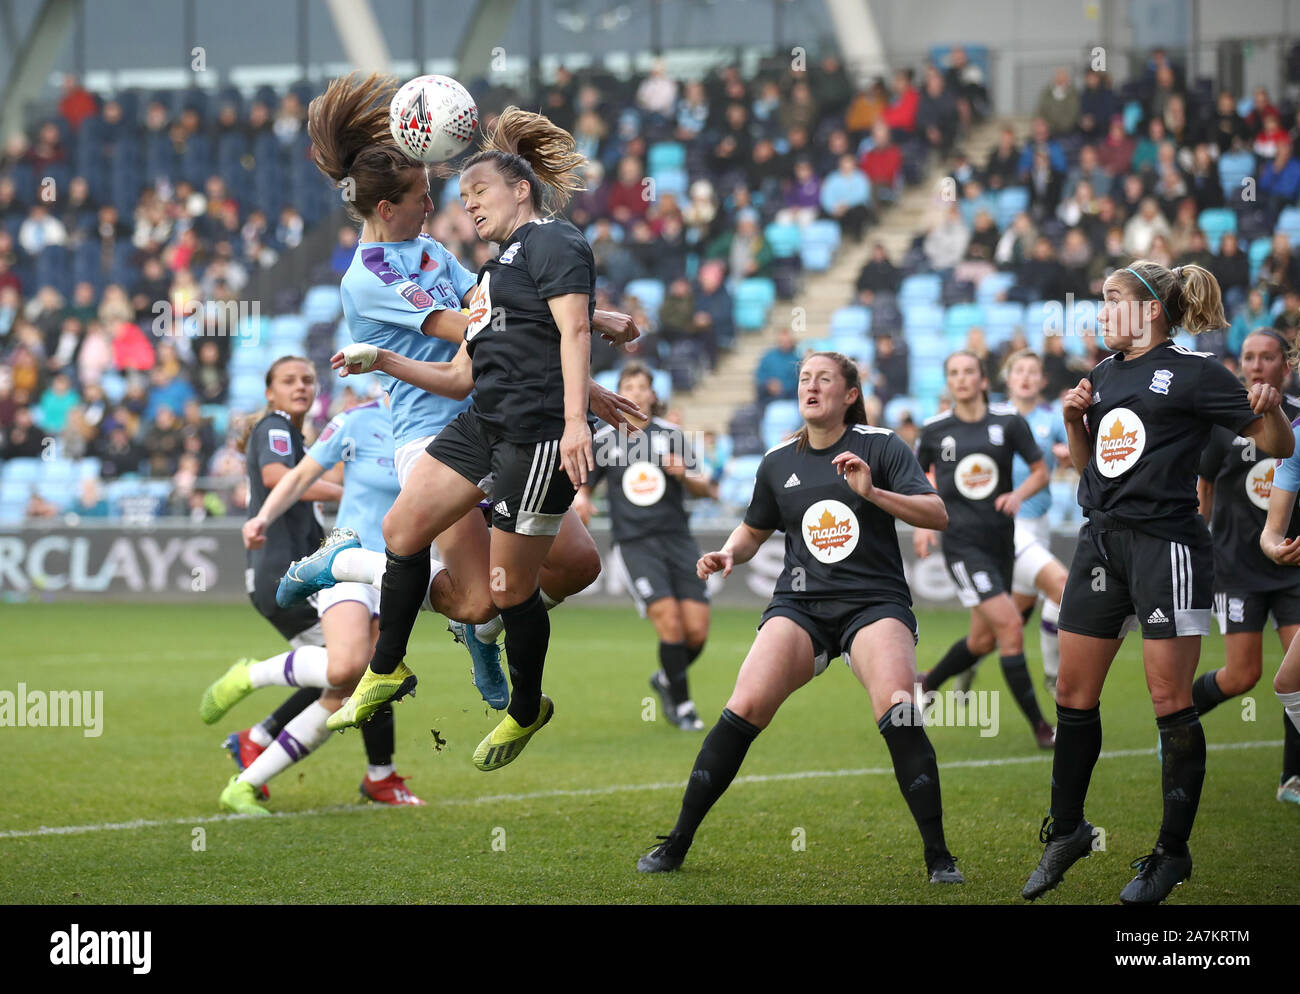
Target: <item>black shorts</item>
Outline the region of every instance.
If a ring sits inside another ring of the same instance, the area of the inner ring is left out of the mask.
[[[1013,587],[1015,556],[1014,543],[1008,543],[1003,555],[977,546],[944,541],[943,546],[944,559],[949,573],[958,588],[958,597],[963,607],[971,608],[1002,593],[1010,594]]]
[[[1300,624],[1300,586],[1264,591],[1244,591],[1234,584],[1226,583],[1214,595],[1214,612],[1221,634],[1258,633],[1263,632],[1269,615],[1273,617],[1276,628]]]
[[[471,408],[463,412],[440,432],[427,448],[428,454],[457,472],[492,499],[491,527],[523,535],[555,536],[577,492],[560,462],[560,438],[522,445],[509,442],[482,423]]]
[[[612,560],[643,618],[648,605],[667,597],[708,603],[709,599],[706,582],[699,579],[696,570],[700,552],[693,538],[688,534],[654,536],[616,544],[612,550]]]
[[[258,612],[288,641],[303,644],[323,644],[323,638],[317,640],[319,621],[315,595],[288,608],[282,608],[276,603],[275,594],[281,577],[264,572],[256,572],[250,568],[246,570],[246,585],[251,601]]]
[[[1208,543],[1184,544],[1127,529],[1109,530],[1087,521],[1081,528],[1062,599],[1058,624],[1059,630],[1104,639],[1118,638],[1140,626],[1144,640],[1208,634],[1214,582],[1213,547]]]
[[[813,644],[815,675],[819,675],[827,668],[831,654],[838,652],[844,656],[846,663],[853,638],[860,629],[884,618],[894,618],[905,624],[912,633],[915,643],[918,637],[918,625],[911,609],[894,601],[871,602],[832,600],[802,600],[779,594],[769,604],[760,619],[758,630],[772,617],[785,617],[795,622],[809,634]]]

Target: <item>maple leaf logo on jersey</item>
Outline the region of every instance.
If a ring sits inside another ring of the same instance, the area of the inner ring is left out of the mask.
[[[839,520],[826,509],[815,523],[806,526],[809,533],[808,540],[811,545],[822,551],[839,548],[846,544],[853,536],[852,522],[848,520]]]
[[[1254,492],[1264,500],[1269,500],[1271,493],[1274,476],[1274,469],[1269,467],[1262,478],[1258,478],[1252,481]]]
[[[1110,431],[1098,440],[1098,454],[1103,463],[1108,465],[1127,460],[1137,451],[1138,434],[1135,429],[1126,429],[1121,420],[1117,418],[1113,423]]]
[[[647,494],[651,492],[657,487],[657,481],[646,469],[642,469],[633,474],[629,485],[633,491],[639,494]]]
[[[990,483],[993,477],[991,465],[981,462],[975,462],[962,477],[962,482],[966,488],[974,490],[982,489]]]

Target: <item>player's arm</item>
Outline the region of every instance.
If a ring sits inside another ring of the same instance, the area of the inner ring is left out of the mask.
[[[945,531],[948,525],[948,515],[944,504],[943,528],[916,527],[913,534],[913,540],[914,554],[919,558],[925,558],[933,548],[937,547],[939,542],[938,531]],[[932,465],[922,471],[932,488],[938,490]],[[939,504],[943,504],[942,497]]]
[[[304,455],[297,465],[291,468],[281,463],[270,463],[261,468],[262,482],[271,489],[258,514],[244,523],[242,530],[245,546],[251,549],[259,548],[265,541],[265,533],[274,522],[299,501],[338,500],[342,498],[342,487],[335,483],[320,479],[328,470],[309,456]]]
[[[592,327],[606,340],[616,346],[624,345],[640,337],[640,331],[631,315],[620,312],[595,309],[592,318]]]
[[[876,485],[869,464],[854,452],[846,451],[836,456],[832,463],[838,475],[844,478],[850,487],[864,499],[871,502],[893,517],[917,528],[932,531],[944,531],[948,525],[948,516],[942,499],[936,492],[903,494]]]
[[[1066,393],[1062,403],[1064,420],[1068,439],[1070,460],[1076,471],[1083,474],[1092,456],[1092,444],[1088,429],[1083,419],[1092,402],[1092,385],[1090,379],[1082,378],[1076,386]]]
[[[1272,488],[1267,518],[1259,539],[1260,549],[1274,562],[1284,565],[1300,566],[1300,538],[1287,538],[1285,533],[1296,504],[1296,491],[1279,487],[1276,477]]]
[[[748,562],[772,533],[772,529],[756,529],[742,522],[733,532],[721,550],[704,554],[697,563],[697,574],[702,580],[714,573],[721,572],[724,578],[728,576],[735,565]]]
[[[995,499],[995,508],[1011,517],[1017,514],[1023,501],[1045,488],[1051,479],[1044,459],[1041,458],[1030,464],[1030,473],[1019,487]]]
[[[1198,504],[1198,510],[1203,519],[1208,523],[1211,518],[1215,489],[1213,481],[1203,476],[1198,476],[1197,488]]]
[[[1251,422],[1239,433],[1243,436],[1254,439],[1258,447],[1268,454],[1283,459],[1291,456],[1295,448],[1295,441],[1291,425],[1282,408],[1280,392],[1268,384],[1257,383],[1248,391],[1252,411],[1263,416]]]
[[[366,344],[352,344],[331,357],[331,368],[338,370],[340,376],[354,375],[376,370],[435,394],[459,400],[468,396],[474,386],[472,365],[466,345],[462,343],[458,352],[450,362],[431,362],[412,359],[389,350]]]
[[[560,447],[563,466],[575,487],[585,484],[590,470],[594,469],[592,437],[586,421],[589,404],[591,326],[588,319],[589,295],[585,293],[564,293],[547,299],[547,303],[560,334],[560,352],[563,383],[565,428]]]
[[[464,335],[469,323],[469,316],[459,311],[442,308],[430,312],[421,325],[421,331],[425,336],[434,337],[459,345],[464,341]]]

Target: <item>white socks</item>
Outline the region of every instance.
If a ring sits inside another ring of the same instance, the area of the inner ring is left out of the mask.
[[[369,584],[378,588],[385,569],[387,561],[385,553],[359,548],[341,550],[335,557],[332,564],[331,572],[336,582],[356,582]]]
[[[1289,719],[1298,731],[1300,731],[1300,691],[1296,692],[1286,693],[1277,692],[1276,695],[1280,700]]]
[[[249,668],[250,681],[255,689],[270,686],[315,687],[324,688],[332,687],[327,678],[328,660],[327,649],[317,646],[304,646],[253,664]]]
[[[317,700],[289,722],[280,734],[250,766],[238,776],[238,780],[260,787],[294,763],[304,758],[327,740],[330,734],[325,724],[330,712]]]
[[[252,727],[249,731],[250,738],[256,744],[264,748],[268,747],[273,741],[273,739],[261,723]]]
[[[499,615],[487,622],[474,626],[474,632],[479,641],[485,644],[492,644],[499,638],[505,628]],[[546,592],[541,590],[541,599],[547,611],[551,610],[562,603],[550,597]]]
[[[383,765],[368,765],[367,770],[367,777],[373,782],[377,782],[383,780],[392,775],[395,771],[395,767],[392,763]]]
[[[1059,604],[1045,597],[1042,603],[1040,633],[1040,643],[1045,683],[1049,691],[1054,695],[1059,671],[1059,633],[1057,627],[1059,616]]]

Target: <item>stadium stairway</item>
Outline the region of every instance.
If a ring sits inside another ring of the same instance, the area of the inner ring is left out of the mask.
[[[880,240],[892,262],[900,266],[913,238],[925,228],[947,164],[935,158],[921,183],[906,189],[896,204],[881,209],[878,223],[867,230],[861,245],[843,241],[829,269],[822,272],[806,273],[799,294],[791,301],[776,301],[765,324],[757,333],[738,333],[733,350],[721,358],[714,372],[701,378],[691,391],[675,393],[671,405],[681,410],[684,424],[693,430],[727,434],[729,422],[737,408],[755,402],[754,376],[762,355],[774,345],[780,327],[794,328],[798,342],[828,336],[832,312],[854,302],[857,276],[869,257],[872,243]],[[974,163],[985,163],[1003,123],[1012,123],[1022,141],[1029,132],[1029,119],[991,119],[976,126],[959,146]]]

